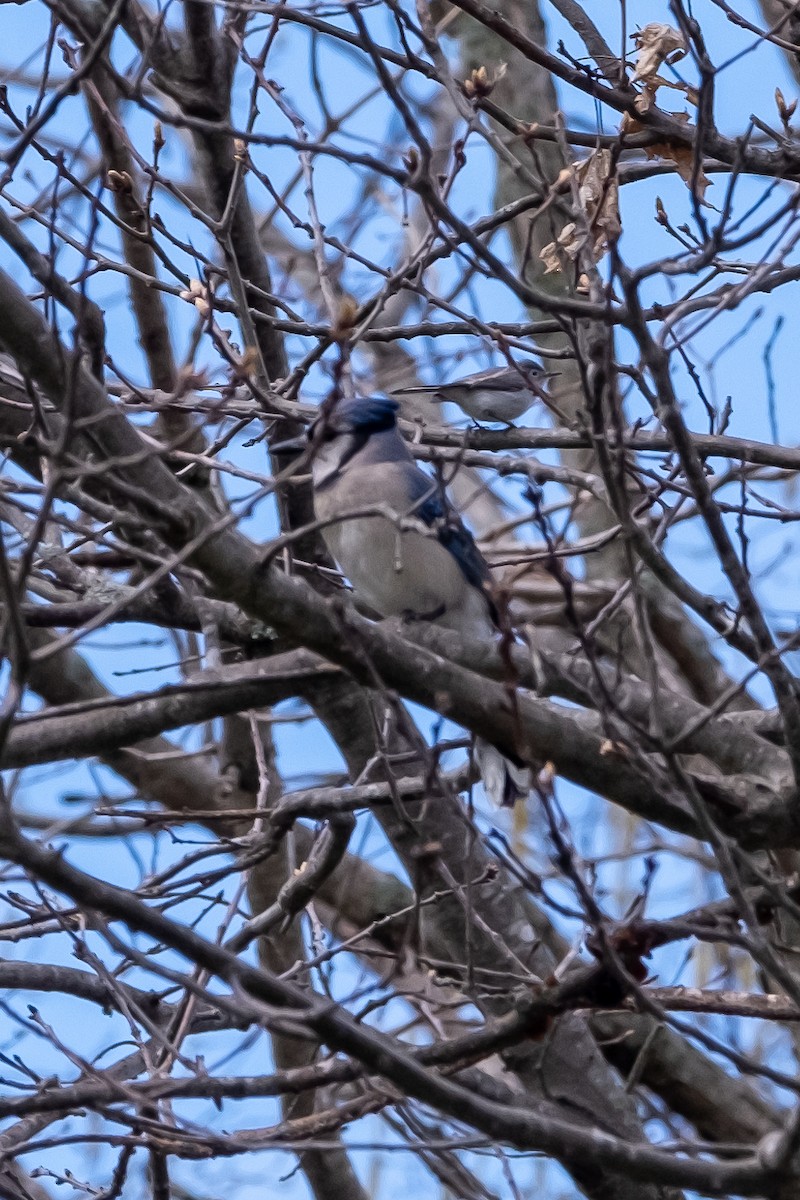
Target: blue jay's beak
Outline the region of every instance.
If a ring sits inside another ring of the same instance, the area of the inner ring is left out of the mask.
[[[287,453],[292,452],[297,453],[301,453],[308,448],[308,441],[305,434],[301,434],[296,437],[287,439],[270,445],[270,453]]]

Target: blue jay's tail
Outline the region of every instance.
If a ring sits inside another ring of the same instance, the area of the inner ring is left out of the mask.
[[[474,746],[474,756],[479,769],[487,796],[495,807],[513,807],[517,800],[527,797],[532,785],[530,769],[514,762],[506,757],[492,744],[480,738],[476,738]]]

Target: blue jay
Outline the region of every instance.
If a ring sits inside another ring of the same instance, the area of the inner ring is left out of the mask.
[[[489,591],[489,570],[472,537],[435,482],[417,466],[396,425],[397,402],[385,397],[341,399],[330,413],[323,413],[310,428],[315,509],[327,546],[352,585],[357,597],[383,617],[406,616],[432,620],[461,634],[466,641],[492,638],[497,630],[497,613]],[[474,748],[487,793],[494,803],[510,805],[530,789],[530,771],[503,757],[497,749],[479,739]],[[381,506],[388,515],[354,515]]]
[[[408,394],[423,393],[435,396],[438,400],[453,402],[477,422],[488,421],[510,424],[529,409],[546,376],[544,370],[533,361],[510,367],[492,368],[472,374],[447,384],[425,385],[396,389],[396,394]]]

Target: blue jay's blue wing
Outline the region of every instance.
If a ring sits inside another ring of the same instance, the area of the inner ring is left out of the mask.
[[[414,511],[416,516],[437,533],[438,540],[456,560],[468,583],[483,593],[486,598],[492,620],[497,624],[498,614],[488,588],[491,579],[488,567],[473,537],[458,515],[438,491],[429,491],[435,484],[424,475],[429,493]]]

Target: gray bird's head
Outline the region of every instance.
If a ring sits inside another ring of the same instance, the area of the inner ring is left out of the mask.
[[[379,396],[342,399],[328,411],[323,411],[308,429],[307,439],[313,449],[312,470],[315,488],[319,489],[347,468],[357,456],[372,449],[375,460],[405,457],[407,453],[401,438],[396,433],[396,421],[399,405],[395,400]]]

